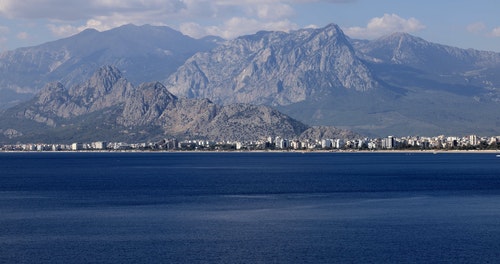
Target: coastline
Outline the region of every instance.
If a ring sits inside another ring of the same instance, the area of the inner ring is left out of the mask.
[[[495,150],[78,150],[42,151],[16,150],[0,150],[0,153],[300,153],[304,154],[315,153],[336,153],[343,154],[370,153],[375,154],[402,153],[415,154],[419,153],[426,154],[500,154],[500,150]]]

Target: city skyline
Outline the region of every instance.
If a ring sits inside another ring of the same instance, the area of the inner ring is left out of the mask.
[[[399,150],[403,151],[414,150],[482,150],[499,151],[500,136],[491,136],[487,137],[471,134],[466,136],[447,136],[443,135],[435,136],[406,136],[402,137],[390,136],[382,137],[330,138],[326,137],[316,138],[295,138],[291,139],[280,136],[274,137],[270,136],[265,139],[250,141],[218,141],[207,139],[189,139],[179,140],[175,138],[143,142],[142,143],[97,141],[91,142],[57,143],[32,143],[0,144],[0,151],[52,151],[113,150],[117,151],[132,150],[155,151],[190,150],[206,150],[210,151],[231,150],[346,150]]]

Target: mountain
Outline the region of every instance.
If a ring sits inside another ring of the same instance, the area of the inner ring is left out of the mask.
[[[159,82],[144,83],[137,86],[126,80],[116,67],[107,66],[101,68],[87,81],[67,88],[62,84],[57,82],[49,83],[31,100],[4,111],[0,114],[0,143],[23,142],[37,142],[56,143],[106,140],[134,142],[172,137],[220,140],[257,140],[272,136],[295,138],[307,129],[307,126],[269,107],[238,104],[220,106],[206,99],[194,99],[178,98],[172,94]]]
[[[209,98],[219,103],[247,103],[273,105],[287,105],[312,98],[321,97],[339,88],[360,91],[368,91],[376,88],[378,84],[367,67],[356,55],[354,49],[338,26],[332,24],[322,29],[303,29],[291,33],[262,31],[254,35],[240,37],[205,53],[198,53],[191,58],[172,75],[166,81],[169,90],[179,96],[184,96],[192,98]]]
[[[397,33],[374,40],[354,40],[345,35],[337,25],[331,24],[321,28],[296,30],[288,33],[264,31],[223,42],[215,37],[193,39],[167,27],[141,26],[128,25],[103,32],[87,30],[72,37],[34,47],[5,52],[0,55],[0,108],[6,108],[21,100],[28,100],[47,83],[51,82],[29,107],[24,103],[23,118],[45,125],[64,123],[65,128],[85,121],[87,117],[124,127],[149,126],[152,121],[159,134],[174,133],[162,127],[164,110],[176,104],[183,105],[203,103],[215,107],[217,113],[255,107],[255,112],[265,117],[263,106],[270,106],[282,113],[309,126],[334,126],[340,129],[353,130],[366,136],[409,135],[469,134],[500,135],[500,53],[457,48],[430,42],[405,33]],[[189,122],[177,131],[184,131],[192,124],[203,136],[212,131],[223,133],[224,129]],[[111,65],[120,75],[110,69],[105,72],[111,76],[90,77],[101,65]],[[0,129],[10,137],[18,135],[13,127],[1,125]],[[224,108],[234,104],[246,104],[229,110]],[[108,84],[99,84],[98,80],[108,80]],[[109,133],[117,131],[110,124]],[[135,129],[134,135],[139,138],[139,130]],[[161,86],[155,80],[164,80]],[[184,98],[197,99],[191,102]],[[314,133],[325,134],[318,130]]]
[[[487,68],[498,67],[500,60],[500,53],[485,51],[481,51],[470,49],[463,49],[429,42],[421,38],[405,33],[395,33],[388,36],[382,37],[373,41],[363,42],[357,42],[356,49],[359,53],[370,56],[381,62],[391,64],[408,66],[419,70],[441,74],[457,74]]]
[[[127,25],[102,32],[90,29],[73,36],[33,47],[21,48],[11,51],[0,53],[0,108],[11,106],[20,101],[29,99],[48,82],[58,81],[64,85],[69,86],[80,83],[87,79],[100,67],[104,65],[112,65],[120,69],[134,85],[144,82],[163,79],[174,71],[196,52],[209,50],[218,45],[220,38],[210,37],[199,39],[194,39],[170,28],[146,25],[142,26]]]
[[[418,84],[428,89],[447,89],[454,93],[463,93],[471,95],[479,95],[495,101],[500,101],[499,86],[500,88],[500,53],[457,48],[428,42],[420,38],[404,33],[396,33],[370,42],[359,42],[356,47],[357,51],[370,61],[376,61],[372,65],[372,71],[376,72],[377,76],[388,82],[401,86],[409,82],[434,82],[434,84]]]
[[[431,43],[408,34],[398,33],[372,41],[353,40],[346,36],[338,26],[332,24],[320,29],[302,29],[288,33],[280,32],[261,32],[235,39],[206,52],[197,53],[165,81],[167,87],[174,95],[192,98],[207,98],[220,104],[239,103],[263,104],[273,106],[284,113],[310,125],[332,125],[375,136],[419,134],[464,134],[475,133],[493,135],[500,134],[500,73],[500,54],[493,52],[467,50]]]

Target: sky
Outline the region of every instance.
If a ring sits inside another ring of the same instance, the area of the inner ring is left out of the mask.
[[[421,0],[417,1],[405,0],[21,0],[0,0],[0,51],[12,50],[17,48],[37,45],[76,34],[88,28],[93,28],[102,31],[126,24],[142,25],[146,24],[168,26],[190,36],[197,38],[209,35],[215,35],[229,39],[263,30],[287,31],[311,27],[323,27],[331,23],[339,25],[348,37],[360,39],[373,39],[396,32],[406,32],[432,42],[463,48],[471,48],[481,50],[500,51],[500,0]]]

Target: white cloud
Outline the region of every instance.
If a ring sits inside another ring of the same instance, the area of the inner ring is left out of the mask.
[[[63,37],[75,34],[80,32],[86,29],[92,28],[101,31],[108,30],[128,23],[124,20],[114,19],[109,19],[105,17],[100,18],[92,19],[87,20],[85,24],[80,26],[75,26],[68,24],[51,24],[47,25],[48,27],[54,35],[59,37]]]
[[[212,24],[207,24],[201,25],[200,23],[192,22],[181,23],[179,29],[185,34],[195,37],[200,37],[208,35],[216,35],[228,39],[234,38],[241,35],[254,33],[260,30],[267,30],[288,31],[299,27],[294,23],[290,22],[289,18],[293,16],[295,13],[292,7],[281,0],[243,0],[239,1],[220,0],[205,2],[209,7],[212,13],[209,15],[218,19],[211,20]],[[186,13],[195,9],[190,7],[193,4],[188,2]],[[228,13],[232,16],[227,17]],[[196,0],[191,1],[196,3]],[[213,24],[214,20],[217,23]]]
[[[471,24],[466,27],[466,30],[469,32],[474,33],[478,33],[483,32],[486,28],[485,24],[481,22],[477,22],[472,24]]]
[[[197,23],[192,22],[189,22],[181,24],[179,30],[184,34],[191,36],[191,37],[200,38],[204,36],[209,35],[207,32],[207,29],[203,27]]]
[[[372,18],[369,22],[366,27],[351,27],[344,29],[345,32],[348,36],[358,38],[374,38],[389,34],[396,32],[404,32],[408,33],[420,31],[426,27],[423,24],[415,18],[404,19],[399,16],[395,14],[384,14],[384,16]]]
[[[11,18],[38,19],[52,18],[65,20],[74,17],[81,17],[88,13],[90,7],[77,1],[53,0],[27,0],[23,1],[9,0],[2,0],[0,6],[0,14],[6,17]]]
[[[62,37],[72,35],[87,29],[92,28],[100,31],[104,31],[130,23],[140,25],[144,24],[161,25],[165,25],[164,23],[158,22],[162,20],[158,18],[162,10],[152,10],[147,12],[131,13],[114,13],[107,16],[96,16],[87,20],[82,24],[74,23],[70,23],[55,20],[51,23],[47,25],[50,30],[55,36]]]
[[[261,21],[256,19],[241,17],[234,17],[217,26],[202,26],[196,23],[185,23],[180,26],[180,30],[185,34],[194,37],[202,37],[208,35],[213,35],[220,36],[226,39],[231,39],[242,35],[254,33],[261,30],[286,31],[297,28],[299,26],[287,20],[273,21]]]
[[[500,27],[497,27],[493,29],[490,34],[492,37],[500,37]]]
[[[130,23],[141,25],[144,24],[169,25],[180,30],[185,34],[195,37],[199,37],[207,35],[216,35],[226,38],[233,38],[240,35],[254,33],[259,30],[281,30],[286,31],[297,28],[297,24],[291,23],[289,19],[296,14],[289,3],[296,1],[278,0],[242,0],[238,1],[220,0],[160,0],[142,1],[100,0],[92,0],[84,6],[81,2],[70,8],[63,5],[60,9],[68,9],[65,15],[60,15],[60,12],[50,12],[43,14],[51,21],[48,25],[51,32],[58,37],[65,37],[79,32],[88,28],[94,28],[101,31]],[[0,8],[0,12],[6,10],[10,11],[23,10],[22,15],[26,16],[33,15],[29,12],[34,8],[25,9],[19,5],[14,5],[4,8]],[[76,6],[81,6],[81,10],[88,10],[87,15],[82,15],[72,9],[80,9]],[[56,2],[59,0],[41,0],[45,2]],[[10,4],[15,1],[5,0]],[[36,2],[36,0],[28,0],[28,2]],[[74,15],[70,13],[78,13]]]
[[[276,3],[278,4],[261,4],[256,6],[256,13],[257,17],[261,19],[272,20],[287,18],[293,15],[294,11],[292,7],[286,4]]]
[[[19,32],[16,37],[21,40],[25,40],[29,38],[29,34],[26,32]]]
[[[475,34],[479,34],[480,36],[487,37],[500,37],[500,27],[497,27],[490,30],[490,28],[482,22],[477,22],[467,26],[466,29],[469,32]]]
[[[183,2],[179,0],[153,0],[149,1],[143,0],[139,1],[135,0],[76,0],[72,1],[62,0],[2,0],[0,3],[0,14],[10,18],[45,19],[68,21],[87,20],[99,16],[109,16],[115,13],[123,13],[121,14],[147,12],[153,10],[161,10],[168,13],[175,13],[184,7]]]
[[[75,34],[79,32],[77,28],[71,25],[60,25],[50,24],[46,26],[49,28],[53,35],[60,37],[68,36],[71,35]]]
[[[299,26],[290,21],[296,14],[292,4],[300,3],[304,4],[317,2],[336,3],[344,3],[355,2],[356,0],[221,0],[71,0],[0,0],[0,16],[11,18],[36,19],[48,21],[47,26],[56,37],[65,37],[79,32],[88,28],[94,28],[101,31],[130,23],[140,25],[144,24],[167,25],[179,29],[184,33],[192,36],[199,37],[206,35],[217,35],[227,38],[233,38],[240,35],[254,33],[259,30],[275,30],[288,31]]]

